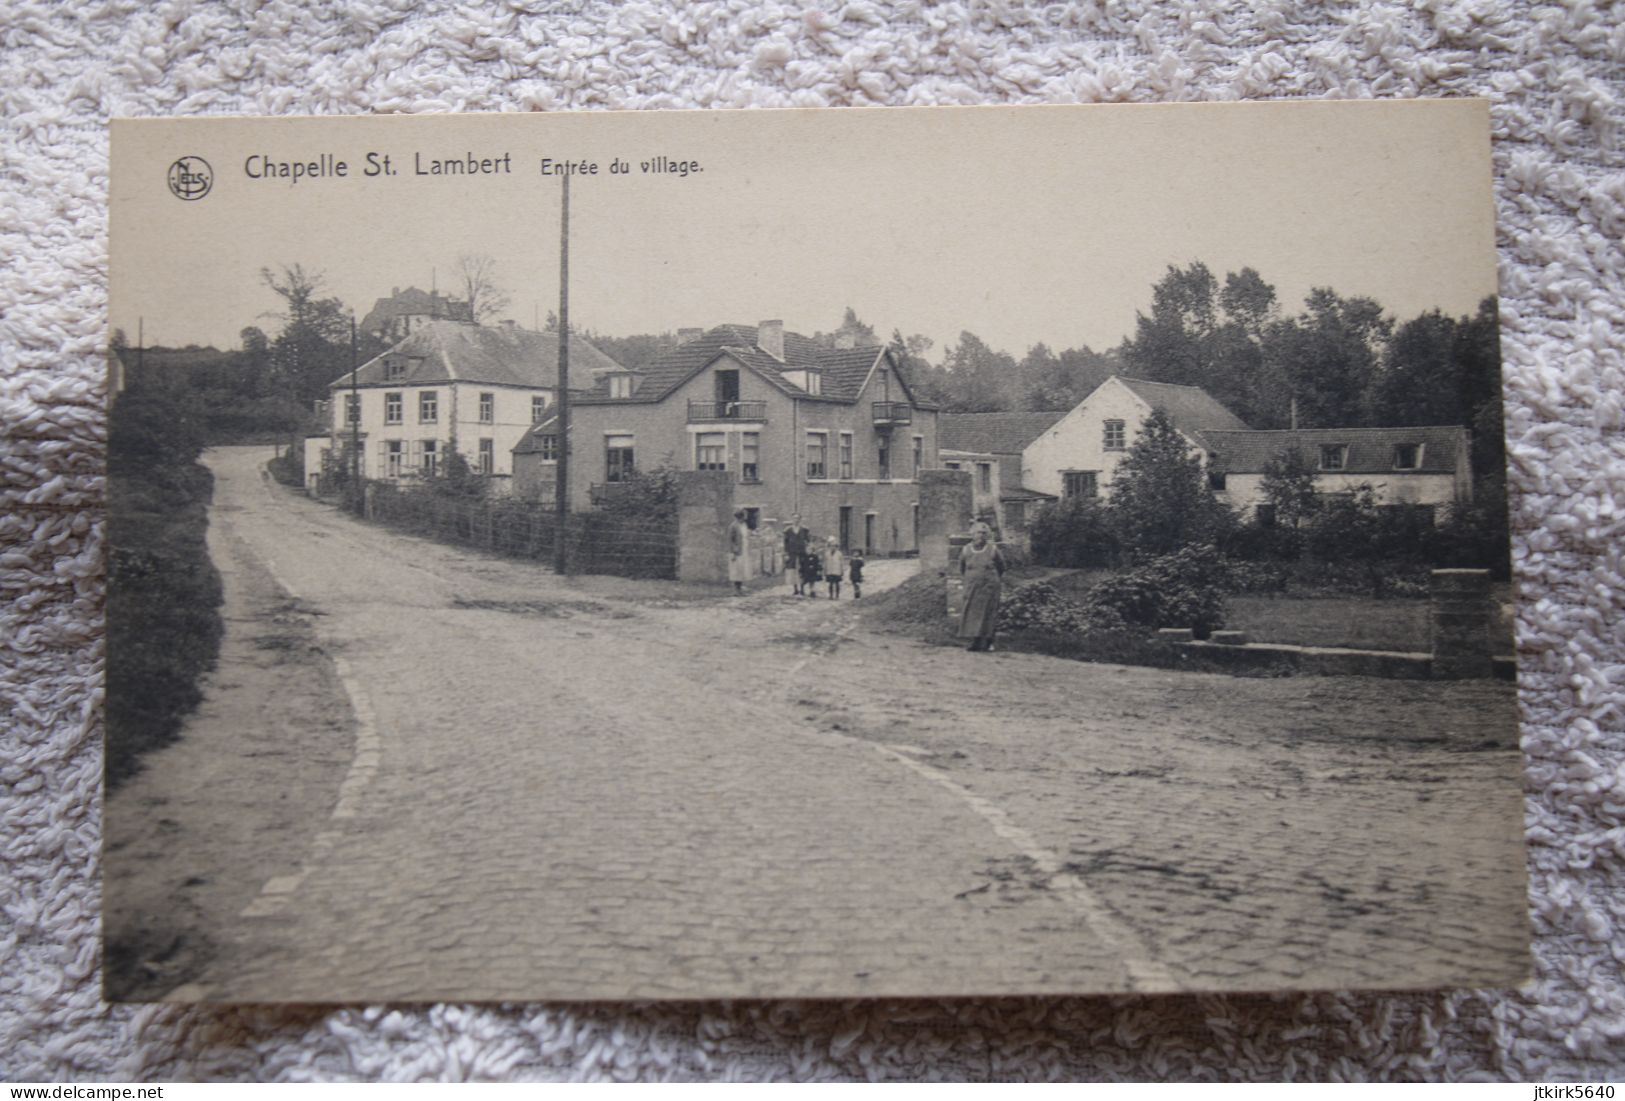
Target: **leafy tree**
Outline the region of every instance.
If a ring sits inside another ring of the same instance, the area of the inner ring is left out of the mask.
[[[1380,305],[1370,298],[1343,298],[1328,288],[1315,288],[1307,298],[1304,315],[1272,325],[1267,340],[1270,365],[1286,379],[1298,404],[1299,427],[1342,427],[1369,424],[1369,395],[1385,343],[1392,332],[1392,321],[1384,316]]]
[[[1015,394],[1018,384],[1016,364],[1011,356],[994,350],[969,331],[961,333],[959,343],[946,349],[943,365],[946,375],[947,394],[943,406],[952,412],[980,412],[1009,410],[1016,406]]]
[[[271,345],[270,361],[273,389],[304,405],[327,396],[329,384],[349,369],[350,319],[338,298],[320,296],[323,278],[319,273],[309,273],[299,264],[281,267],[280,275],[264,267],[261,271],[262,281],[284,301],[284,311],[268,315],[283,319],[283,328]]]
[[[1134,376],[1183,385],[1206,385],[1211,378],[1211,339],[1219,326],[1217,281],[1204,263],[1196,262],[1183,269],[1170,265],[1164,277],[1153,286],[1151,314],[1138,313],[1135,335],[1123,344],[1123,362]]]
[[[1109,504],[1115,527],[1125,547],[1139,554],[1162,555],[1193,544],[1215,544],[1234,522],[1229,512],[1209,491],[1201,459],[1160,408],[1149,417],[1112,478]]]
[[[473,319],[482,323],[506,309],[511,301],[508,292],[498,284],[495,275],[496,261],[487,254],[463,254],[458,257],[455,272]]]
[[[816,332],[811,339],[826,346],[833,347],[837,345],[842,337],[849,337],[854,347],[861,347],[878,345],[880,341],[873,327],[859,319],[854,309],[848,305],[845,310],[841,324],[831,333]]]
[[[1117,561],[1120,545],[1115,525],[1116,515],[1099,498],[1073,497],[1052,504],[1040,510],[1034,518],[1029,532],[1034,560],[1042,565],[1067,568],[1110,566]]]
[[[1317,471],[1299,448],[1294,446],[1283,449],[1265,464],[1261,484],[1262,493],[1274,509],[1278,521],[1296,530],[1306,518],[1312,516],[1318,506]]]

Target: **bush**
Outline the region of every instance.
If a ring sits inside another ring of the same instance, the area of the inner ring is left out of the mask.
[[[1242,562],[1230,562],[1228,573],[1228,590],[1235,593],[1284,593],[1288,587],[1288,570],[1283,564],[1275,562]]]
[[[1248,524],[1236,526],[1228,535],[1223,546],[1227,557],[1248,562],[1294,562],[1303,554],[1304,538],[1301,532],[1290,527]]]
[[[1212,547],[1192,546],[1168,555],[1160,556],[1105,580],[1090,590],[1085,608],[1089,619],[1113,613],[1126,624],[1150,628],[1190,627],[1202,638],[1225,623],[1224,591],[1228,581],[1228,566],[1220,554]]]
[[[1039,630],[1058,633],[1083,633],[1091,628],[1081,606],[1061,595],[1052,584],[1037,582],[1020,588],[1000,605],[998,623],[1000,630]]]
[[[1040,509],[1031,526],[1030,535],[1033,559],[1038,563],[1047,566],[1065,568],[1105,567],[1115,564],[1119,558],[1121,546],[1110,511],[1096,498],[1070,498]]]

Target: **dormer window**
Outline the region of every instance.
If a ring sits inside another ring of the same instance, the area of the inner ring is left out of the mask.
[[[1326,471],[1340,471],[1345,469],[1347,464],[1347,445],[1338,444],[1320,446],[1320,469]]]
[[[1398,470],[1415,470],[1420,468],[1422,449],[1420,444],[1399,444],[1394,447],[1393,458],[1393,469]]]
[[[793,385],[810,395],[816,396],[821,394],[821,371],[813,368],[796,368],[782,371],[783,377]]]
[[[611,374],[608,381],[610,397],[616,399],[630,398],[632,391],[632,376],[628,374]]]
[[[403,378],[405,374],[405,362],[398,356],[388,356],[384,362],[386,380],[397,380]]]

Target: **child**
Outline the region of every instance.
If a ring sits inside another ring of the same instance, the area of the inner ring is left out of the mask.
[[[815,544],[809,543],[801,558],[800,567],[800,574],[801,586],[807,597],[816,598],[817,594],[816,586],[822,572],[822,564]]]
[[[861,548],[852,548],[849,559],[849,574],[852,585],[854,600],[861,598],[861,586],[863,579],[864,556]]]
[[[827,541],[827,547],[823,562],[824,577],[827,584],[829,599],[838,600],[845,566],[842,554],[836,538],[830,537]]]

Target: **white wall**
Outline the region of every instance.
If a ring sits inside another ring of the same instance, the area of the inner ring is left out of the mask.
[[[359,388],[364,478],[384,478],[384,441],[397,440],[403,443],[403,467],[412,466],[412,444],[433,439],[443,455],[455,430],[459,448],[471,466],[478,470],[480,438],[492,439],[493,474],[512,475],[512,450],[532,424],[532,396],[545,396],[551,409],[554,394],[551,390],[458,382],[429,385]],[[342,388],[332,391],[331,412],[334,432],[341,441],[348,438],[350,427],[345,415],[350,390]],[[437,419],[428,425],[419,421],[419,396],[427,391],[437,395]],[[385,423],[385,394],[401,394],[402,416],[400,424]],[[479,400],[481,393],[493,394],[493,419],[489,424],[479,420]]]
[[[1134,443],[1153,408],[1114,378],[1110,378],[1075,408],[1026,448],[1022,460],[1022,485],[1029,489],[1064,497],[1063,471],[1095,471],[1102,497],[1107,494],[1116,469]],[[1106,421],[1114,419],[1125,421],[1124,449],[1109,450],[1105,447],[1104,428]],[[1193,443],[1192,453],[1202,453]]]
[[[1371,485],[1379,504],[1438,505],[1440,512],[1457,501],[1457,477],[1452,473],[1401,474],[1380,475],[1348,473],[1318,473],[1315,482],[1316,492],[1323,494],[1349,493],[1363,485]],[[1263,474],[1232,474],[1226,476],[1224,492],[1218,496],[1245,519],[1251,519],[1257,505],[1267,500],[1262,488]]]

